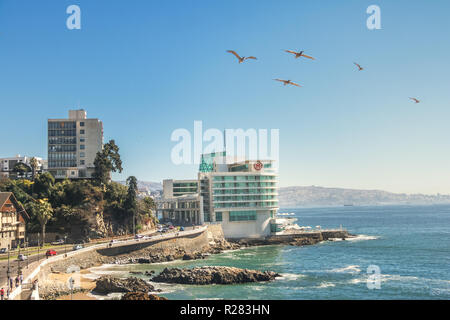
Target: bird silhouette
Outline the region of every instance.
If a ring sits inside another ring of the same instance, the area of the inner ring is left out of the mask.
[[[364,68],[362,68],[359,64],[354,62],[354,63],[358,68],[359,72],[360,71],[364,70]]]
[[[277,79],[273,79],[273,80],[281,82],[286,86],[287,85],[292,85],[300,87],[302,86],[290,80]]]
[[[412,100],[416,103],[420,103],[420,99],[419,101],[418,99],[411,97],[408,98]]]
[[[295,55],[295,58],[303,57],[314,60],[316,59],[312,57],[304,54],[304,51],[296,52],[297,51],[288,50],[284,50],[285,52],[290,53]]]
[[[231,50],[227,50],[228,53],[231,53],[238,59],[239,63],[243,63],[244,61],[248,59],[252,59],[257,60],[257,58],[253,56],[246,57],[242,57],[238,55],[235,51]]]

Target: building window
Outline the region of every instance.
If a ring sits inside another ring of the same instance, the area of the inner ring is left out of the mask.
[[[83,157],[81,158],[85,157],[85,153],[84,152],[80,152],[80,157]]]
[[[85,138],[80,138],[80,142],[85,142]]]
[[[84,150],[85,149],[85,145],[80,145],[80,150]]]
[[[85,134],[85,130],[81,129],[83,130],[80,130],[80,134]]]
[[[83,127],[85,126],[85,123],[84,122],[80,122],[80,126]]]
[[[234,221],[256,221],[257,219],[257,212],[255,211],[231,211],[229,214],[229,221],[233,222]]]
[[[80,160],[80,165],[85,165],[85,160]]]
[[[221,222],[223,221],[222,218],[222,212],[216,212],[216,220],[217,222]]]

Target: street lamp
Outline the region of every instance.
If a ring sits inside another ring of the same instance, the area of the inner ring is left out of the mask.
[[[25,245],[26,251],[27,260],[26,258],[27,262],[27,270],[29,266],[28,259],[28,255],[29,253],[28,250],[29,252],[28,248],[29,250],[28,245],[28,239],[27,237]]]
[[[8,244],[8,264],[7,271],[8,287],[10,284],[10,279],[11,275],[10,268],[10,244]],[[12,289],[11,287],[10,289]]]
[[[39,254],[40,244],[40,234],[38,231],[38,238],[37,236],[38,244],[38,258],[37,256],[38,260],[38,264],[40,260]]]
[[[65,235],[64,238],[64,243],[65,253],[65,257],[67,257],[67,242],[66,244],[67,239],[67,235]]]

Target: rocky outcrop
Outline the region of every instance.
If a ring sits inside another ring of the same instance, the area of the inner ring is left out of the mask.
[[[296,238],[288,244],[295,246],[299,246],[312,245],[320,242],[320,240],[319,239],[309,238]]]
[[[124,294],[121,299],[122,300],[168,300],[167,298],[158,296],[157,295],[149,294],[141,292],[131,292]]]
[[[138,278],[132,277],[125,279],[121,279],[110,276],[103,276],[96,280],[96,286],[93,291],[97,293],[104,294],[108,294],[114,292],[126,292],[124,293],[133,292],[141,292],[146,293],[154,291],[154,287],[143,280]]]
[[[233,267],[215,266],[207,266],[205,267],[199,267],[191,269],[184,269],[174,268],[170,269],[166,268],[158,275],[152,278],[152,281],[157,282],[200,285],[217,284],[230,284],[254,282],[269,281],[273,280],[279,275],[275,272],[267,271],[262,272],[254,270],[242,269]]]

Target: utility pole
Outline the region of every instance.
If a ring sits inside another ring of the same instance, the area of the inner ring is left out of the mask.
[[[37,236],[38,244],[38,254],[37,259],[38,257],[38,264],[40,260],[39,254],[40,246],[40,234],[38,231],[38,238]]]
[[[27,237],[25,245],[26,249],[26,253],[27,259],[26,258],[27,262],[27,270],[29,266],[28,259],[28,254],[29,254],[28,250],[29,252],[28,247],[28,239]]]
[[[8,287],[10,284],[10,279],[11,275],[10,268],[10,244],[8,244],[8,264],[7,271]],[[12,289],[11,287],[10,289]]]

